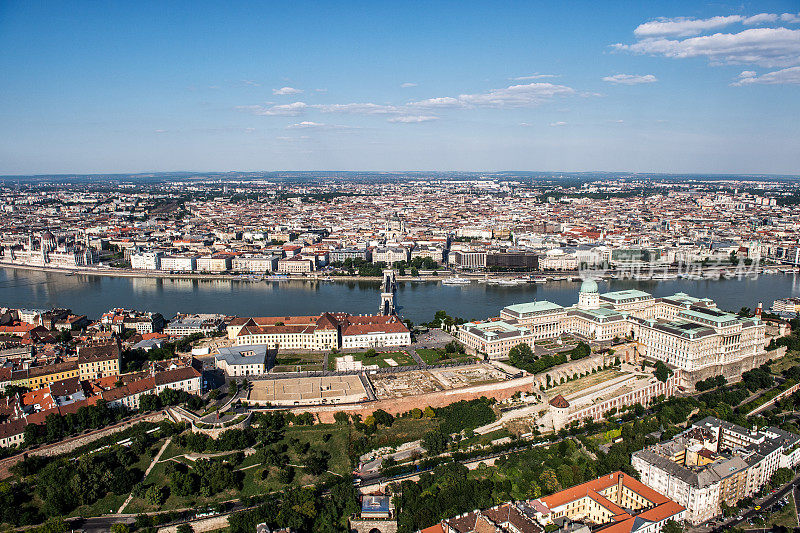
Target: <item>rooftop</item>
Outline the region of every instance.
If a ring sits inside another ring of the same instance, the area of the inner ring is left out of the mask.
[[[628,289],[626,290],[614,291],[601,294],[600,297],[606,300],[612,301],[617,303],[630,300],[640,300],[653,298],[652,295],[646,292],[635,289]]]

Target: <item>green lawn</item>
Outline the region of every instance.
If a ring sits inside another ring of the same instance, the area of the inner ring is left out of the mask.
[[[367,357],[365,352],[361,352],[349,354],[341,354],[329,357],[329,370],[335,370],[336,366],[336,359],[347,355],[351,355],[355,361],[360,361],[365,365],[377,365],[381,368],[388,368],[394,366],[414,366],[417,364],[411,355],[405,352],[396,351],[398,352],[379,352],[373,357]],[[397,365],[390,365],[385,359],[392,359]]]
[[[323,370],[324,359],[325,353],[310,353],[308,354],[278,354],[275,360],[274,366],[272,370],[276,372],[285,372],[308,371]]]
[[[392,426],[388,428],[381,427],[375,437],[375,442],[374,447],[378,448],[386,446],[396,447],[405,442],[409,442],[422,439],[425,434],[438,428],[439,422],[435,419],[413,419],[409,417],[407,418],[396,418]]]
[[[465,353],[445,353],[444,350],[430,349],[417,349],[417,353],[427,365],[441,364],[449,362],[462,360],[470,358],[474,358],[475,357]]]

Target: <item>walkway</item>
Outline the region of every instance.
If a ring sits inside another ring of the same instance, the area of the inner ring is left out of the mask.
[[[167,439],[146,470],[142,479],[146,479],[149,474],[157,463],[159,462],[160,458],[165,450],[171,442],[172,437],[167,438]],[[121,514],[133,498],[133,494],[131,493],[122,505],[117,512],[117,514]]]

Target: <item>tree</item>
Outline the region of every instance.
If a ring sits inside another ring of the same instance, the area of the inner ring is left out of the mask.
[[[177,528],[177,533],[194,533],[194,529],[190,524],[186,523],[182,524],[180,524]]]
[[[110,530],[111,533],[129,533],[130,529],[127,524],[121,523],[116,523],[111,525]]]
[[[149,503],[155,507],[159,507],[167,500],[164,488],[153,485],[147,490],[145,494],[145,498]]]
[[[422,440],[422,444],[431,456],[438,455],[445,451],[449,440],[449,437],[439,430],[435,430],[425,434]]]
[[[391,427],[394,421],[394,417],[390,414],[382,409],[377,409],[379,410],[374,411],[372,415],[374,418],[376,424],[382,425],[386,427]]]
[[[788,468],[778,468],[771,478],[770,482],[773,487],[779,487],[787,484],[792,481],[794,475],[792,470]]]
[[[62,518],[55,517],[51,517],[43,524],[39,527],[34,530],[38,533],[66,533],[69,529],[67,525]]]
[[[334,413],[334,418],[335,422],[339,424],[346,425],[349,423],[349,416],[346,412],[340,411],[338,411]]]
[[[590,345],[582,341],[577,344],[577,346],[570,351],[570,360],[577,360],[582,359],[588,357],[591,353],[591,349]]]
[[[666,366],[662,361],[657,361],[654,370],[654,374],[659,381],[666,382],[669,377],[673,374],[673,371]]]
[[[662,533],[683,533],[684,529],[679,523],[674,520],[669,520],[664,523],[664,525],[662,529]]]
[[[364,353],[365,357],[372,358],[376,356],[377,354],[376,350],[372,348],[370,348]]]

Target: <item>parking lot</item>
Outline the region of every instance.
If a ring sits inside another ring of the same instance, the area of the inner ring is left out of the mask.
[[[430,329],[428,332],[417,334],[414,342],[411,347],[417,349],[422,348],[443,348],[448,343],[454,340],[454,337],[445,331],[438,329]]]

